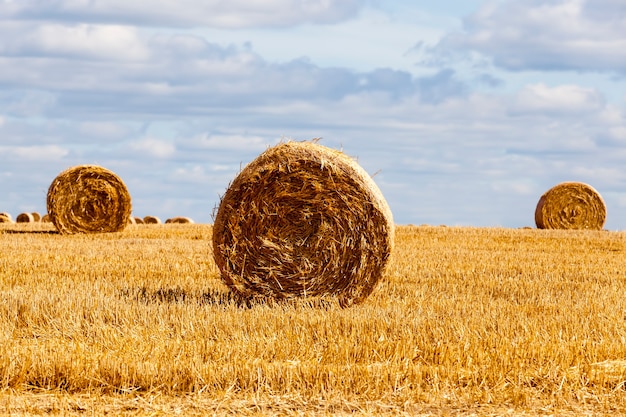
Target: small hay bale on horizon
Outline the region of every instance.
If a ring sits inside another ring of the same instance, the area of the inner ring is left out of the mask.
[[[600,194],[590,185],[580,182],[562,182],[549,189],[539,199],[535,212],[535,224],[540,229],[562,229],[573,230],[577,229],[602,230],[606,220],[607,212],[605,203]]]
[[[42,216],[41,221],[42,223],[46,223],[51,222],[50,217],[47,213]]]
[[[134,215],[133,219],[136,225],[137,224],[144,224],[144,222],[143,218],[135,216]]]
[[[52,182],[47,192],[47,210],[50,220],[61,234],[92,233],[102,233],[117,232],[123,230],[128,223],[131,211],[131,197],[124,183],[119,176],[107,169],[96,165],[79,165],[67,169],[59,174]]]
[[[26,212],[21,212],[16,218],[16,223],[34,223],[35,219],[32,213]]]
[[[155,216],[152,216],[148,215],[143,218],[143,223],[146,224],[160,224],[162,223],[159,217]]]
[[[191,218],[182,216],[176,216],[178,217],[168,218],[165,222],[165,224],[194,224],[194,222]]]
[[[213,227],[213,255],[223,281],[234,293],[247,299],[284,299],[335,296],[343,307],[360,303],[372,292],[387,266],[394,244],[394,225],[391,211],[381,192],[367,172],[353,159],[343,153],[312,142],[296,142],[290,141],[267,149],[243,169],[230,185],[219,204]]]
[[[40,222],[42,217],[40,213],[38,212],[34,212],[30,213],[32,214],[34,221],[35,222]]]
[[[11,213],[3,212],[1,213],[0,214],[0,223],[13,223],[13,220],[11,215],[9,214]]]

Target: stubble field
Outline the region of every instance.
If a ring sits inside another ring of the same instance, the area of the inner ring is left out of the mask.
[[[250,305],[231,298],[212,259],[211,225],[130,225],[121,233],[62,236],[47,224],[0,224],[0,413],[29,414],[126,415],[328,415],[612,415],[626,413],[626,232],[598,231],[553,231],[526,229],[397,226],[396,245],[388,271],[371,296],[363,304],[344,310],[332,301]]]

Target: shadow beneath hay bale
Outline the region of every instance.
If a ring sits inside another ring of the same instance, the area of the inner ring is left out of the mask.
[[[192,292],[179,287],[167,288],[149,289],[145,287],[139,287],[137,288],[128,288],[120,291],[120,296],[138,302],[147,304],[156,303],[173,303],[178,304],[191,303],[203,305],[220,306],[229,306],[233,305],[239,308],[253,308],[257,306],[304,308],[308,308],[329,309],[338,305],[338,301],[319,298],[297,299],[299,298],[283,299],[278,299],[257,297],[253,298],[244,298],[233,292],[229,291],[211,290],[204,292]]]
[[[58,234],[60,233],[56,230],[21,230],[11,229],[8,229],[4,230],[0,230],[0,233],[13,234]]]
[[[246,301],[229,292],[213,290],[204,293],[189,291],[179,287],[151,289],[144,287],[128,288],[120,290],[120,296],[138,302],[147,304],[154,303],[193,303],[205,305],[235,305],[241,307],[246,307]]]

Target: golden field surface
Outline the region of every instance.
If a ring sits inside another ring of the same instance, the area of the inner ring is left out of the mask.
[[[418,226],[397,226],[395,249],[387,272],[371,296],[360,305],[342,310],[335,302],[299,302],[248,305],[232,298],[212,259],[211,225],[131,225],[119,233],[61,236],[48,224],[0,224],[0,414],[29,415],[448,415],[611,415],[626,413],[626,232]]]

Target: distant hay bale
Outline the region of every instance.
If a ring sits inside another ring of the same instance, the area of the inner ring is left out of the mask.
[[[284,299],[299,297],[313,297],[336,296],[343,307],[362,302],[372,291],[383,274],[393,248],[394,238],[394,225],[391,211],[381,192],[372,179],[354,160],[341,152],[310,142],[295,142],[289,141],[268,149],[243,169],[228,188],[219,205],[213,226],[213,253],[223,281],[235,293],[246,298],[261,298]]]
[[[162,223],[159,217],[155,216],[145,216],[143,219],[144,224],[160,224]]]
[[[19,214],[16,218],[16,223],[31,223],[35,222],[35,219],[32,213],[24,212]]]
[[[179,217],[176,217],[170,218],[165,221],[166,224],[193,224],[194,222],[191,218],[178,216]]]
[[[49,216],[50,215],[46,214],[42,216],[41,221],[42,223],[46,223],[51,221]]]
[[[598,192],[588,184],[577,182],[563,182],[551,188],[542,195],[536,207],[535,214],[535,222],[538,228],[543,229],[580,229],[601,230],[605,223],[607,213],[604,201]]]
[[[51,221],[61,234],[118,232],[124,229],[128,223],[131,211],[131,197],[124,183],[115,173],[96,165],[78,165],[70,168],[60,173],[52,182],[47,193],[47,210]]]
[[[136,224],[135,218],[133,216],[129,216],[129,219],[128,224]]]
[[[37,212],[33,212],[31,213],[32,215],[35,223],[36,222],[40,222],[41,220],[41,214]]]
[[[1,212],[3,213],[0,213],[0,223],[13,223],[13,221],[12,217],[9,213],[5,212]]]
[[[137,216],[133,217],[135,224],[144,224],[144,220],[140,217],[135,217]]]

